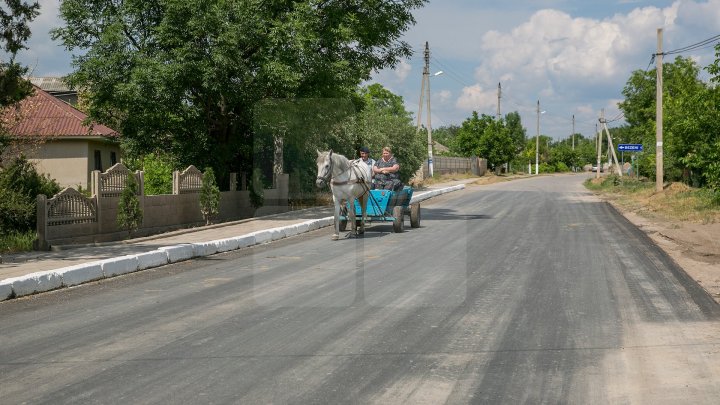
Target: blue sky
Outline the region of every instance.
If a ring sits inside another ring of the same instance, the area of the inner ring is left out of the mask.
[[[417,23],[403,37],[416,51],[415,56],[399,65],[396,69],[377,72],[372,79],[404,97],[408,110],[417,113],[422,74],[424,42],[429,41],[431,52],[431,72],[444,71],[443,75],[433,77],[431,83],[432,127],[459,124],[474,111],[494,116],[497,108],[497,84],[502,83],[501,112],[519,111],[530,137],[536,134],[536,102],[540,99],[542,114],[540,131],[557,139],[567,138],[572,133],[572,115],[576,117],[576,131],[587,136],[593,134],[600,110],[605,109],[607,118],[618,116],[617,102],[622,98],[621,91],[632,71],[647,68],[656,47],[656,29],[664,28],[664,50],[676,49],[720,34],[720,0],[661,0],[653,1],[631,0],[504,0],[432,0],[416,14]],[[57,16],[59,0],[40,0],[41,14],[32,25],[33,36],[28,44],[30,49],[19,55],[20,61],[32,67],[34,76],[61,76],[71,71],[71,56],[49,37],[49,30],[61,24]],[[695,58],[703,67],[714,61],[714,49],[706,48],[683,56]]]

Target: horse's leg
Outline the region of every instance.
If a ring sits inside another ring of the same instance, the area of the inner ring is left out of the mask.
[[[334,223],[335,231],[332,240],[338,240],[339,238],[339,228],[340,204],[340,200],[333,193],[334,211]]]
[[[349,213],[349,220],[351,224],[352,235],[357,235],[356,214],[355,206],[355,202],[356,198],[352,196],[349,200],[349,208],[350,206]]]
[[[361,208],[361,221],[360,234],[364,234],[365,230],[365,223],[367,219],[367,213],[366,209],[367,209],[368,196],[368,192],[366,192],[358,199],[360,200]]]

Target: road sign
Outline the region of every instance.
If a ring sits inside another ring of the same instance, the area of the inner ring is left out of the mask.
[[[618,150],[620,151],[639,152],[643,151],[643,145],[641,144],[619,144],[618,146]]]

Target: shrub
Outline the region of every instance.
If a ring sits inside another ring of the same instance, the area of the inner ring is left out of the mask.
[[[143,217],[143,213],[140,208],[138,196],[137,198],[138,186],[133,173],[128,178],[126,185],[121,194],[118,205],[117,223],[120,228],[128,231],[128,236],[138,229],[142,223]]]
[[[202,181],[202,186],[199,198],[201,212],[206,221],[206,225],[209,225],[212,218],[218,214],[219,210],[220,191],[218,186],[217,186],[213,169],[208,167],[205,170]]]
[[[37,172],[34,165],[22,155],[12,161],[4,170],[0,171],[0,227],[0,232],[6,234],[15,231],[23,232],[33,230],[36,225],[36,195],[43,194],[50,198],[60,191],[60,186],[53,180],[48,177]]]
[[[264,203],[264,190],[263,177],[260,168],[255,168],[252,173],[250,181],[249,194],[250,201],[253,207],[257,208],[261,207]]]

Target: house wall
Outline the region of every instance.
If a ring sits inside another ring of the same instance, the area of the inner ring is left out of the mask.
[[[92,171],[97,169],[103,172],[110,168],[114,164],[120,162],[121,155],[120,154],[120,148],[118,144],[109,142],[91,141],[86,142],[86,154],[87,158],[85,162],[86,166],[86,175],[85,184],[83,187],[89,186],[91,182]],[[99,151],[101,159],[101,167],[96,168],[95,163],[95,151]],[[112,162],[111,155],[114,151],[115,155],[115,161]]]
[[[87,141],[83,140],[69,141],[46,142],[36,146],[28,146],[23,148],[23,152],[35,165],[38,172],[45,174],[54,179],[59,183],[61,187],[72,187],[76,188],[80,186],[87,189],[88,183],[86,170],[87,162]]]
[[[98,149],[101,153],[102,171],[111,167],[111,152],[115,152],[117,162],[121,161],[120,148],[117,143],[90,141],[86,139],[62,139],[44,142],[40,144],[14,145],[12,152],[3,155],[3,160],[8,162],[11,157],[22,153],[34,164],[38,172],[44,174],[57,181],[61,188],[70,187],[88,189],[91,183],[91,173],[94,168],[94,151]]]

